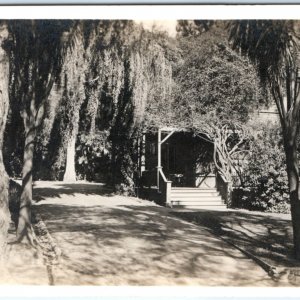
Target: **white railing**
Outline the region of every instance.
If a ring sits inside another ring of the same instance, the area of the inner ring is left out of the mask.
[[[165,200],[167,206],[171,206],[171,193],[172,181],[167,180],[167,179],[163,171],[162,172],[162,167],[158,167],[157,170],[158,175],[157,173],[158,182],[157,180],[158,191],[162,193]]]

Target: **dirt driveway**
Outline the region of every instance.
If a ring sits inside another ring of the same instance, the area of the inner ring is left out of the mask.
[[[207,231],[204,226],[191,224],[173,215],[169,209],[158,206],[150,202],[131,197],[116,196],[100,185],[83,183],[69,184],[46,182],[38,182],[35,187],[34,192],[37,202],[34,208],[36,212],[42,216],[53,238],[63,253],[59,265],[52,267],[51,271],[55,285],[190,285],[213,286],[274,286],[278,285],[255,263],[239,251]]]

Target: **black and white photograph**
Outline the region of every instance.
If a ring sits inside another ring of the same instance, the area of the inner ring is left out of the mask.
[[[299,175],[300,141],[300,6],[290,7],[299,11],[299,18],[207,18],[203,17],[152,19],[138,15],[134,18],[0,18],[0,286],[161,286],[228,287],[300,287],[300,196]]]

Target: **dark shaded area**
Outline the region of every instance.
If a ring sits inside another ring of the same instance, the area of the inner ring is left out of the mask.
[[[139,198],[149,200],[154,202],[159,205],[165,206],[165,201],[164,194],[160,193],[159,193],[157,188],[146,188],[142,187],[137,189],[137,195]]]
[[[10,107],[4,133],[3,152],[3,161],[7,172],[9,176],[17,178],[21,176],[22,167],[23,159],[23,152],[25,139],[25,135],[23,121],[20,114],[19,109],[18,103],[15,101],[10,101]]]
[[[124,61],[124,85],[121,90],[118,98],[117,109],[117,113],[116,113],[113,126],[111,127],[109,139],[111,142],[112,147],[111,152],[111,158],[109,183],[121,192],[133,193],[132,187],[133,188],[136,178],[137,166],[136,162],[138,161],[137,144],[137,129],[134,125],[135,113],[135,109],[132,97],[133,93],[133,89],[130,83],[130,59]]]
[[[15,181],[11,179],[9,181],[9,210],[11,215],[11,219],[17,228],[18,220],[18,219],[20,208],[20,198],[22,190],[22,188],[20,184],[19,184]]]
[[[179,186],[195,187],[195,186],[199,187],[202,183],[200,177],[205,181],[205,175],[209,174],[214,170],[213,159],[213,144],[196,136],[193,132],[175,132],[162,146],[162,164],[164,172],[168,179],[172,181]],[[182,174],[183,176],[180,180],[180,182],[176,182],[176,176],[174,179],[174,174]]]
[[[207,175],[211,174],[214,170],[213,159],[213,144],[189,131],[179,131],[174,133],[161,145],[161,162],[165,176],[172,181],[172,186],[199,187],[205,180]],[[145,154],[145,163],[146,171],[143,172],[142,185],[149,186],[156,184],[156,178],[158,158],[157,149],[158,138],[157,133],[146,133]],[[168,135],[164,132],[162,135],[162,140]]]
[[[61,149],[63,143],[63,139],[61,127],[61,113],[57,113],[54,120],[53,126],[51,130],[50,138],[49,143],[45,146],[42,145],[42,143],[37,143],[38,147],[35,160],[37,168],[36,177],[35,179],[44,180],[62,180],[65,170],[65,149]],[[62,107],[64,107],[65,103],[62,103]],[[63,108],[60,109],[63,110]]]
[[[33,199],[36,203],[47,199],[48,198],[52,198],[56,197],[61,198],[65,195],[74,195],[78,193],[85,195],[90,195],[109,196],[113,196],[113,191],[111,187],[101,185],[101,184],[97,185],[93,184],[77,183],[66,183],[60,182],[62,183],[57,185],[57,188],[49,187],[33,187]]]
[[[259,257],[261,259],[272,265],[283,267],[299,267],[300,265],[293,258],[292,229],[290,220],[284,220],[274,216],[259,214],[254,214],[238,211],[206,211],[188,212],[172,212],[173,215],[193,222],[206,228],[215,235],[219,236]]]

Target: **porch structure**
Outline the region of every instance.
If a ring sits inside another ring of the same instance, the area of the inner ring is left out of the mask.
[[[214,142],[194,135],[191,131],[174,128],[165,127],[163,128],[158,128],[157,131],[150,133],[144,133],[141,145],[140,168],[140,190],[147,196],[151,192],[153,196],[159,198],[162,204],[172,207],[176,206],[193,208],[202,207],[224,207],[227,203],[227,188],[228,184],[216,171],[212,158]]]

